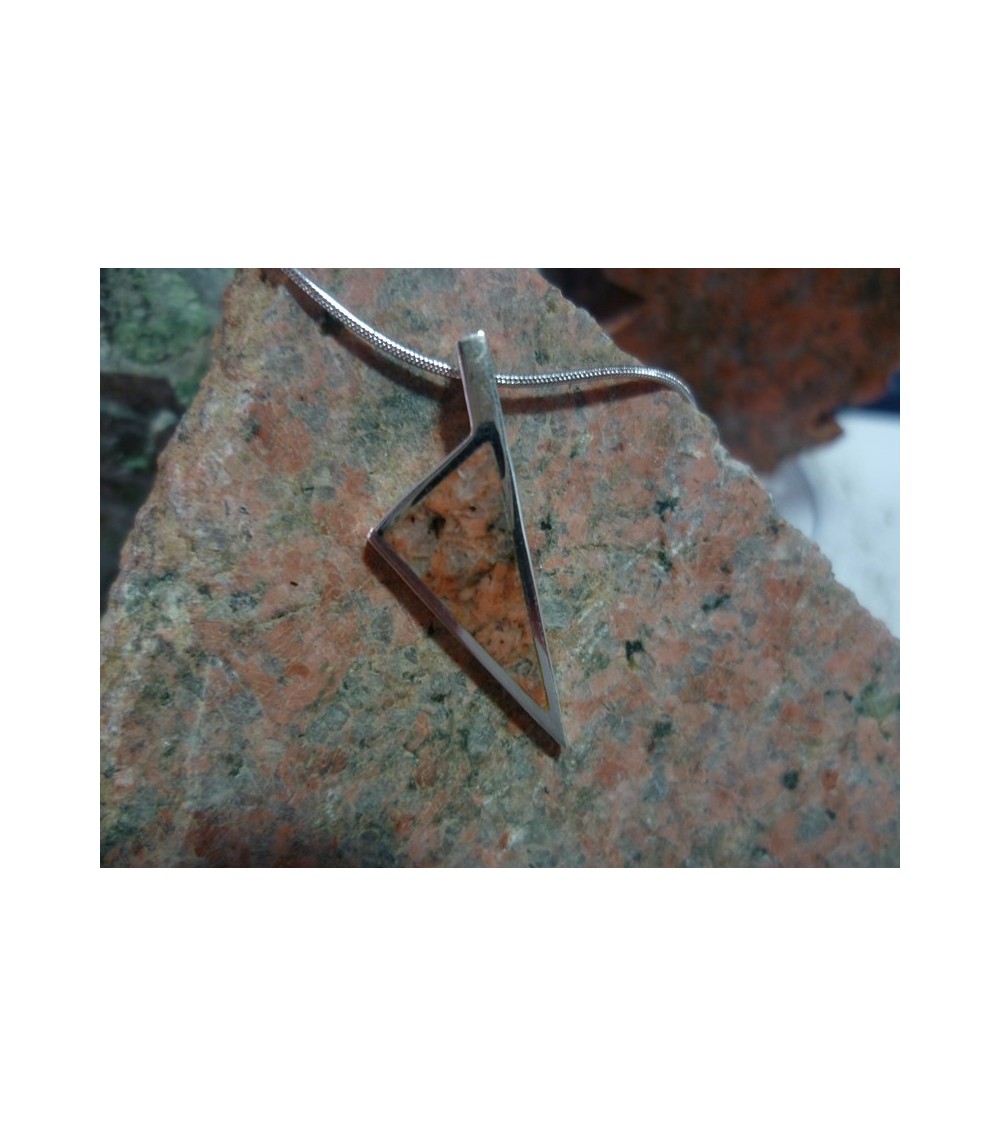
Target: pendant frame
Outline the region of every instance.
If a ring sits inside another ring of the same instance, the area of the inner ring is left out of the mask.
[[[519,492],[509,450],[492,359],[485,334],[481,331],[460,340],[458,345],[461,374],[470,421],[470,435],[427,476],[405,495],[369,533],[369,542],[435,616],[437,620],[451,632],[525,712],[563,748],[566,743],[555,680],[537,596],[537,588],[526,537]],[[390,543],[387,534],[397,520],[408,513],[483,446],[490,446],[498,469],[507,525],[512,537],[515,561],[547,705],[542,707],[519,683],[476,639]]]

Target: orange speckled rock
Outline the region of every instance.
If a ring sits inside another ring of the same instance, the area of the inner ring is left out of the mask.
[[[516,561],[513,536],[507,521],[500,475],[491,446],[482,444],[456,469],[386,531],[385,538],[421,580],[488,653],[508,671],[540,706],[547,707],[548,703]]]
[[[505,415],[568,740],[558,758],[526,716],[443,634],[433,634],[424,608],[366,545],[368,528],[466,436],[468,423],[460,385],[409,375],[338,332],[330,334],[280,280],[249,270],[238,274],[227,296],[212,371],[161,459],[157,481],[128,541],[102,626],[102,863],[111,866],[220,865],[892,865],[898,863],[899,643],[836,582],[815,547],[777,518],[761,485],[720,447],[711,424],[672,393],[640,384],[503,394]],[[454,359],[456,339],[483,326],[500,371],[525,371],[623,360],[592,320],[529,271],[315,271],[321,284],[368,321],[429,354]]]

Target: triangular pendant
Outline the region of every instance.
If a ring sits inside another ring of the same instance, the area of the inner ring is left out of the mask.
[[[483,332],[459,342],[461,371],[471,423],[471,435],[434,471],[408,493],[370,533],[369,541],[438,618],[452,632],[529,715],[563,747],[565,741],[554,678],[541,619],[516,482],[509,455],[492,362]]]

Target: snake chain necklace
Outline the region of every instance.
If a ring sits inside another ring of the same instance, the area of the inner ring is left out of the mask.
[[[524,527],[520,497],[507,442],[498,388],[562,384],[609,378],[649,380],[675,390],[695,405],[695,398],[685,383],[672,372],[641,366],[606,366],[532,375],[496,374],[484,332],[480,331],[458,341],[459,367],[428,357],[385,336],[355,316],[299,269],[281,270],[290,281],[335,320],[385,356],[417,371],[462,381],[470,420],[470,435],[388,512],[369,534],[369,542],[437,618],[533,720],[561,746],[566,745],[558,694],[537,597],[537,590]]]

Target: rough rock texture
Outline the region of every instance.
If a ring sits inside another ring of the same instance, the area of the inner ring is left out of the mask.
[[[109,587],[117,572],[119,555],[138,510],[150,490],[158,455],[211,363],[211,335],[220,317],[220,297],[233,276],[232,269],[102,269],[100,274],[101,366],[101,611],[105,609]]]
[[[102,863],[109,865],[892,865],[898,862],[898,642],[836,582],[816,548],[778,519],[758,481],[719,447],[712,425],[672,393],[642,385],[505,394],[503,401],[569,743],[560,754],[442,631],[432,635],[423,609],[366,544],[368,528],[467,434],[461,384],[411,376],[322,324],[278,277],[239,272],[226,299],[215,364],[161,459],[156,483],[130,537],[102,627]],[[622,358],[593,322],[531,272],[316,271],[318,280],[370,322],[429,353],[454,359],[458,336],[484,327],[499,370],[530,370]]]
[[[704,410],[717,422],[722,440],[731,452],[761,471],[771,470],[784,458],[839,436],[833,413],[847,406],[864,404],[881,397],[899,361],[899,269],[606,269],[599,270],[551,270],[550,275],[566,293],[593,311],[621,348],[649,363],[678,371],[693,387]]]
[[[386,530],[385,540],[409,566],[419,579],[487,652],[511,674],[538,704],[548,708],[544,685],[515,554],[514,536],[508,523],[500,474],[491,444],[479,445],[464,462]]]
[[[170,383],[182,405],[189,405],[211,362],[211,335],[218,322],[221,296],[233,277],[233,269],[204,268],[200,269],[108,268],[100,272],[101,350],[101,373],[129,374],[137,379],[161,379]]]

